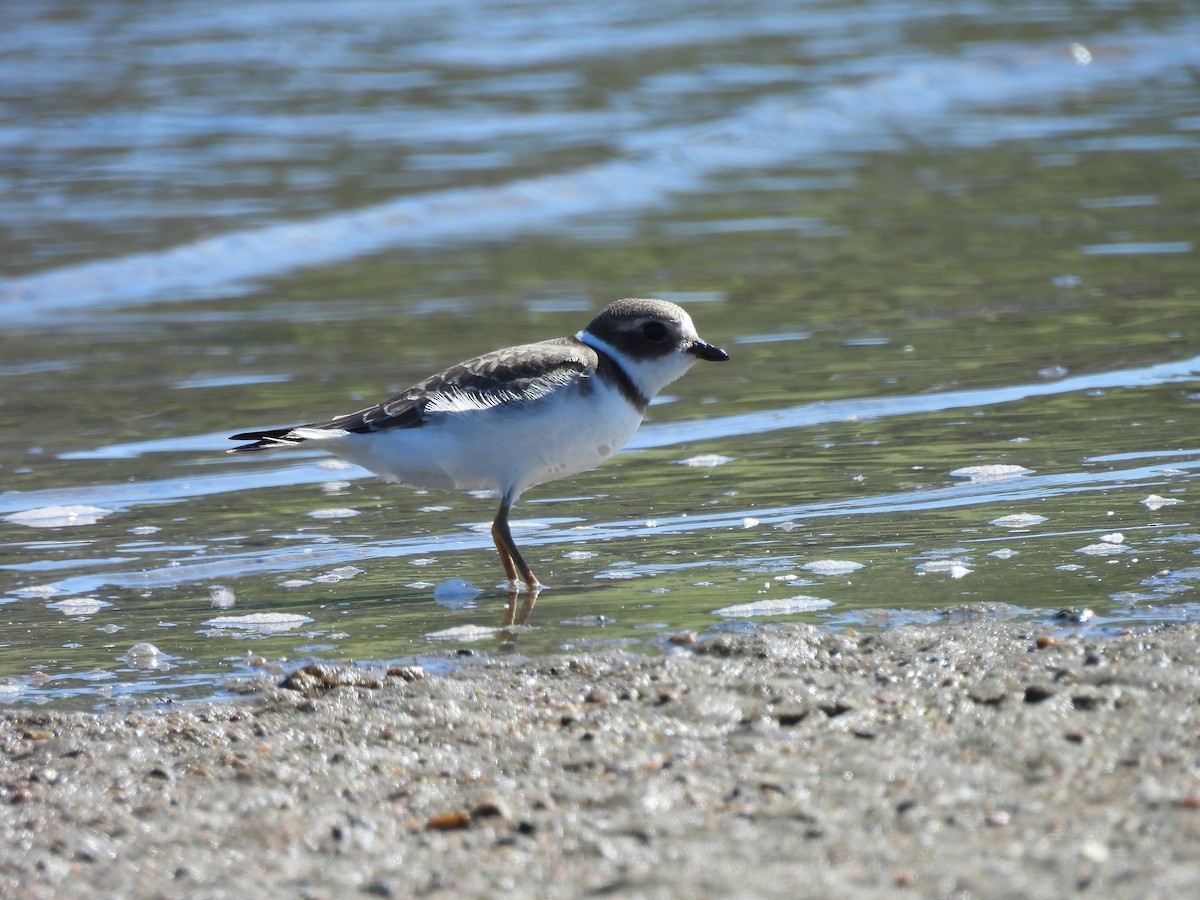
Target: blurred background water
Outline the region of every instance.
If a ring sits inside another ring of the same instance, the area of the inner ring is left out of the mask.
[[[667,650],[684,635],[798,619],[836,628],[881,628],[983,610],[1030,619],[1031,634],[1197,618],[1200,528],[1192,523],[1200,398],[1200,14],[1192,3],[624,2],[196,2],[13,0],[0,15],[0,701],[82,706],[205,697],[248,688],[307,658],[446,661],[460,650],[524,654],[615,645]],[[531,491],[517,509],[516,535],[549,588],[519,628],[504,628],[506,600],[488,533],[493,501],[389,486],[315,454],[227,458],[227,433],[350,412],[477,351],[575,332],[610,299],[657,295],[686,305],[705,337],[732,352],[730,365],[696,369],[659,401],[628,451],[600,470]]]

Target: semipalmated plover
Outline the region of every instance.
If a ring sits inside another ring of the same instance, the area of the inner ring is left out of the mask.
[[[576,335],[498,350],[462,362],[424,380],[383,403],[320,423],[235,434],[231,440],[253,441],[228,452],[249,452],[299,446],[323,449],[390,480],[426,488],[495,491],[502,499],[491,532],[511,587],[521,578],[532,591],[541,586],[511,538],[509,511],[522,493],[531,486],[591,469],[617,452],[636,431],[651,399],[699,360],[726,361],[729,354],[699,337],[687,312],[673,303],[652,299],[623,299],[608,306]]]

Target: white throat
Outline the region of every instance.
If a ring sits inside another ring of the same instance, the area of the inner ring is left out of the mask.
[[[678,349],[667,350],[662,356],[654,357],[632,358],[591,332],[583,330],[574,335],[576,339],[614,360],[626,373],[643,396],[651,400],[665,387],[686,373],[697,360],[692,354]]]

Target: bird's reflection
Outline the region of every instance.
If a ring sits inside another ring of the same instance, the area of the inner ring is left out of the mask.
[[[516,649],[517,639],[530,614],[533,609],[540,594],[540,587],[526,593],[515,587],[509,589],[505,602],[500,624],[500,629],[497,633],[497,650],[510,651]]]

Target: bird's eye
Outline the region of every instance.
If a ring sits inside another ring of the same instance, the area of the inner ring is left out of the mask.
[[[666,339],[667,335],[667,329],[661,322],[653,321],[644,325],[642,329],[643,336],[648,340],[654,343],[659,343]]]

